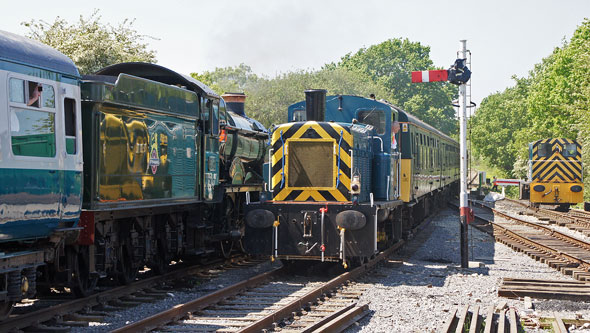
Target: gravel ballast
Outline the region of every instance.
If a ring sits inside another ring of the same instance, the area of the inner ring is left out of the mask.
[[[218,276],[206,281],[199,280],[195,280],[191,287],[190,282],[182,289],[175,288],[169,291],[167,298],[151,303],[146,303],[123,310],[108,313],[105,323],[92,322],[89,327],[77,328],[72,328],[71,332],[107,332],[118,328],[135,321],[140,320],[146,317],[171,308],[176,305],[189,302],[197,298],[216,291],[249,278],[281,266],[280,262],[273,262],[268,261],[249,267],[236,268],[219,272]]]
[[[590,319],[590,302],[580,302],[533,299],[535,310],[525,310],[523,300],[501,298],[496,295],[503,277],[574,281],[573,279],[562,274],[544,264],[537,262],[524,254],[515,252],[505,245],[495,242],[492,237],[474,228],[469,227],[469,260],[483,263],[484,267],[461,269],[460,264],[459,216],[455,210],[445,209],[440,213],[413,239],[404,247],[398,255],[404,262],[402,266],[382,268],[379,273],[363,279],[359,282],[370,283],[374,286],[362,296],[358,303],[369,302],[371,313],[345,332],[437,332],[449,316],[449,312],[464,305],[488,307],[505,301],[509,307],[514,307],[520,316],[542,317],[552,317],[554,313],[559,313],[565,318],[574,318],[576,314],[582,315],[584,319]]]

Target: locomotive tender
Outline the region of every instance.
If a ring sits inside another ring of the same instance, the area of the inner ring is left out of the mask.
[[[252,202],[246,206],[246,229],[243,243],[248,253],[265,254],[288,261],[301,260],[339,261],[346,267],[350,263],[359,264],[408,234],[413,225],[431,212],[434,206],[456,189],[459,173],[459,144],[439,131],[406,112],[386,102],[355,96],[325,96],[325,90],[308,90],[306,100],[292,105],[288,109],[288,123],[275,126],[272,130],[268,163],[265,167],[265,191],[260,202]],[[396,121],[400,124],[400,131],[392,136],[392,124]]]
[[[529,199],[531,204],[537,207],[542,204],[547,205],[558,205],[559,209],[567,211],[570,205],[583,202],[583,166],[581,156],[581,146],[577,141],[564,138],[550,138],[539,140],[529,143],[528,181],[521,184],[520,199]]]
[[[110,277],[124,284],[132,281],[140,268],[147,265],[157,273],[165,271],[171,260],[220,252],[227,254],[243,233],[241,205],[251,191],[254,199],[262,188],[262,170],[268,134],[263,126],[245,115],[239,101],[227,106],[224,100],[201,82],[155,64],[125,63],[110,66],[83,78],[71,60],[52,48],[23,37],[0,31],[0,203],[0,315],[8,315],[13,303],[35,294],[37,287],[70,287],[78,296],[91,293],[100,277]]]

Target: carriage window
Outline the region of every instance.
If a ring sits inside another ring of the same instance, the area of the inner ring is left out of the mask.
[[[15,78],[10,78],[9,83],[9,89],[10,101],[16,103],[22,103],[28,106],[36,107],[55,108],[55,94],[53,86],[33,81],[27,81]]]
[[[76,129],[75,106],[75,99],[65,98],[64,101],[64,115],[66,142],[66,150],[68,154],[76,154]]]
[[[50,112],[11,108],[11,119],[10,124],[12,151],[14,155],[44,157],[54,157],[56,152],[55,143],[55,114]]]
[[[547,143],[540,143],[538,147],[538,151],[537,153],[538,157],[546,157],[550,155],[551,151],[551,144]]]
[[[377,134],[381,135],[385,134],[385,111],[377,109],[372,110],[366,110],[358,111],[358,114],[357,114],[359,122],[366,124],[372,125],[376,130]]]
[[[14,78],[10,78],[9,83],[10,88],[9,86],[10,101],[12,102],[21,103],[25,103],[25,99],[24,80]]]
[[[44,107],[51,108],[55,108],[55,95],[53,86],[44,84],[41,84],[42,89],[41,98],[41,106]]]
[[[576,144],[572,143],[570,144],[566,144],[564,145],[562,155],[565,157],[575,157],[577,154],[577,149]]]

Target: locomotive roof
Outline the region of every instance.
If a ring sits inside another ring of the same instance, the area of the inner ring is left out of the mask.
[[[151,80],[172,85],[179,85],[188,87],[192,90],[202,92],[208,96],[215,98],[221,98],[213,90],[203,83],[189,76],[181,74],[162,66],[156,64],[140,62],[126,62],[112,65],[99,70],[94,74],[101,75],[116,76],[123,73]]]
[[[76,77],[80,77],[79,71],[71,59],[65,55],[51,47],[34,40],[8,32],[0,30],[0,59],[7,60],[11,62],[28,65],[47,70],[58,72]]]

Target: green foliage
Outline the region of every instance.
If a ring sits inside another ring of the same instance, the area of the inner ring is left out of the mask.
[[[248,115],[260,121],[266,126],[286,122],[287,109],[289,105],[305,99],[304,90],[309,89],[323,88],[328,90],[328,94],[350,94],[366,96],[373,92],[378,98],[388,98],[385,90],[360,73],[341,68],[327,68],[317,71],[298,71],[285,73],[273,78],[259,77],[253,74],[249,66],[242,64],[237,67],[218,68],[211,72],[197,73],[192,73],[191,76],[207,84],[218,93],[242,91],[248,96],[245,107]]]
[[[508,88],[503,92],[490,95],[483,100],[475,115],[470,120],[471,131],[470,136],[474,154],[484,159],[491,166],[498,168],[507,176],[513,176],[513,167],[518,155],[521,142],[517,141],[519,130],[527,126],[526,96],[531,82],[526,79],[513,78],[517,81],[515,87]]]
[[[76,24],[70,24],[58,16],[53,23],[48,23],[41,20],[33,20],[21,23],[30,29],[28,37],[37,40],[58,50],[72,59],[82,74],[89,74],[109,65],[122,62],[155,62],[155,51],[148,49],[148,44],[141,42],[145,36],[138,33],[133,27],[134,20],[127,19],[115,26],[104,24],[100,21],[99,11],[95,10],[87,19],[81,16]]]
[[[581,143],[585,173],[584,177],[586,187],[590,186],[590,180],[587,173],[590,157],[590,120],[590,20],[585,19],[575,32],[571,40],[554,49],[553,53],[536,65],[526,78],[516,79],[516,86],[487,97],[483,102],[471,122],[473,146],[476,154],[480,154],[490,165],[495,166],[512,175],[523,177],[526,169],[527,151],[527,143],[543,138],[558,137],[576,139]],[[586,191],[586,199],[590,198],[590,191]]]
[[[391,96],[391,102],[414,114],[422,120],[448,134],[455,133],[458,128],[454,110],[451,102],[458,93],[457,87],[449,83],[444,82],[429,84],[411,84],[411,71],[436,69],[429,56],[430,48],[422,45],[418,42],[411,42],[407,39],[396,38],[388,40],[380,44],[361,49],[355,53],[345,55],[338,64],[329,64],[326,68],[340,67],[345,68],[365,74],[374,82],[383,87]]]
[[[328,94],[350,94],[368,96],[372,93],[379,99],[387,100],[418,116],[419,118],[449,134],[457,134],[457,124],[454,110],[451,105],[452,98],[457,95],[457,88],[449,83],[426,84],[412,84],[410,72],[414,70],[434,69],[429,53],[430,49],[420,44],[400,39],[391,39],[383,43],[359,50],[356,54],[346,54],[339,63],[326,64],[320,71],[299,71],[283,73],[274,78],[260,77],[254,74],[249,66],[242,64],[236,67],[217,68],[213,71],[201,73],[191,73],[192,76],[207,84],[219,93],[228,92],[243,91],[249,96],[246,102],[246,109],[250,115],[267,125],[284,122],[288,105],[304,99],[304,90],[322,88],[328,90]]]

